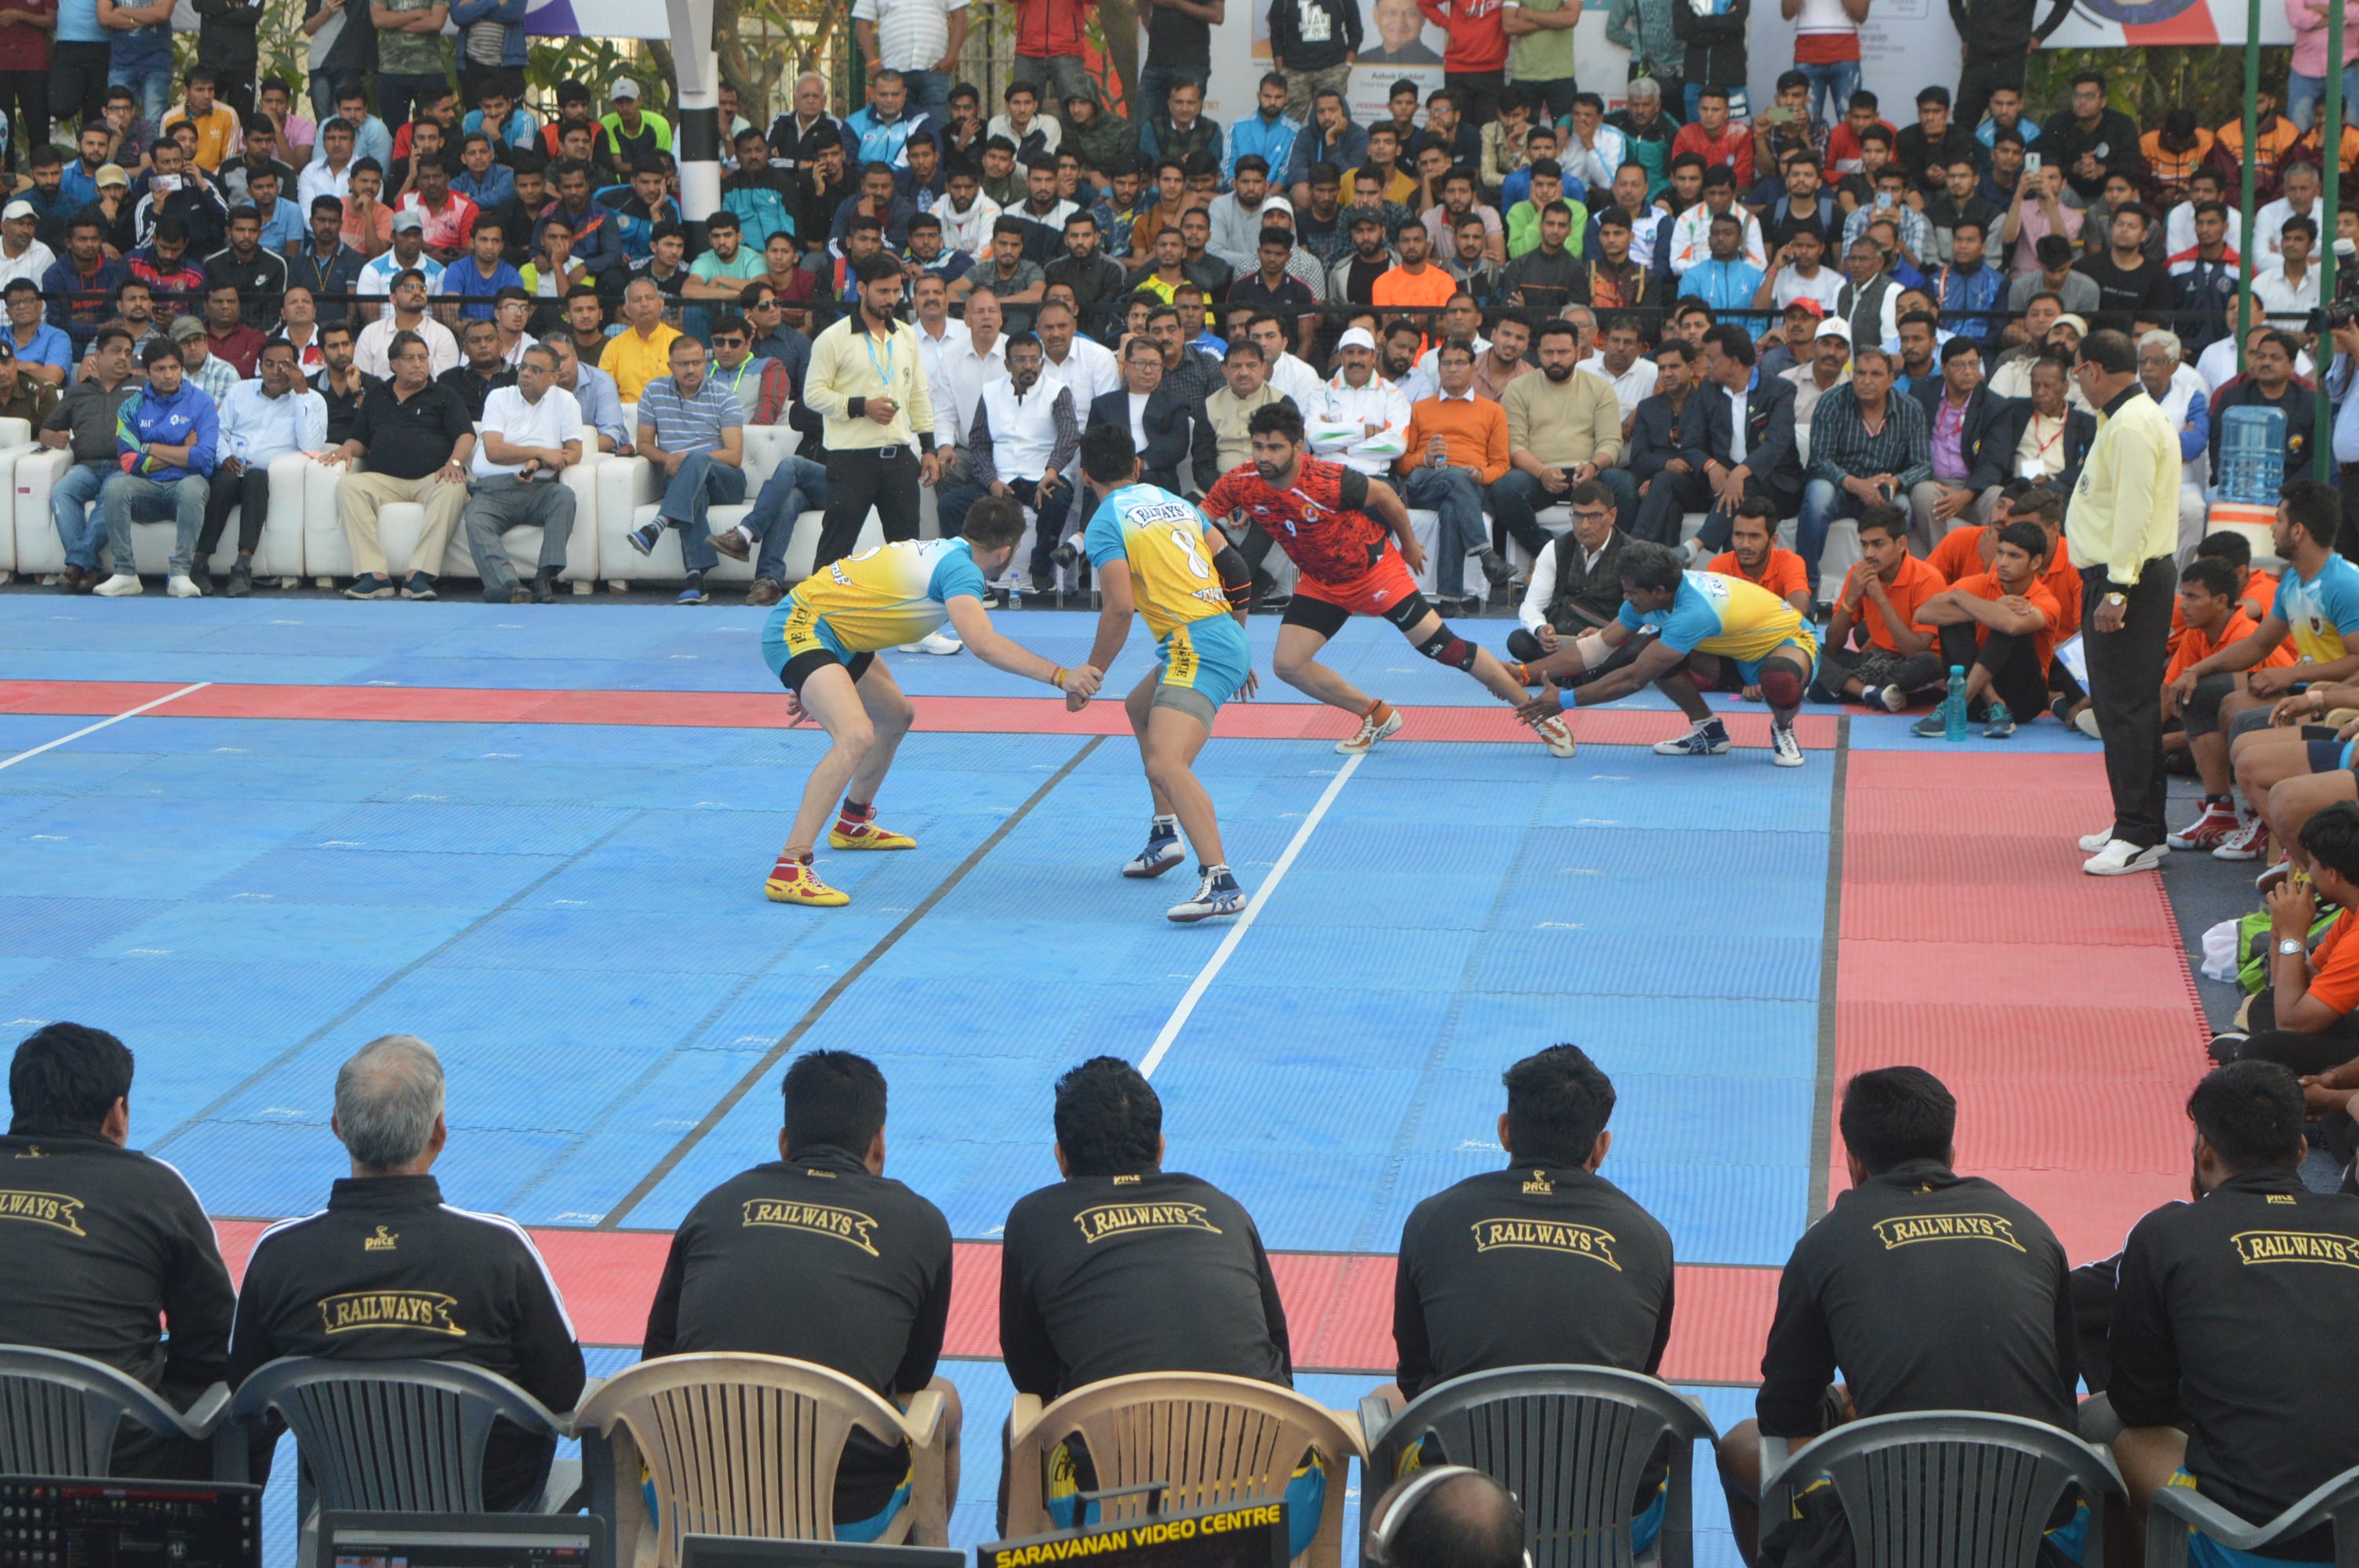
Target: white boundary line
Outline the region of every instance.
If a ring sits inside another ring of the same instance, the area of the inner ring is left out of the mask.
[[[129,719],[139,716],[177,699],[210,687],[213,682],[196,683],[24,752],[0,762],[0,771]]]
[[[1151,1077],[1213,980],[1242,941],[1341,791],[1368,753],[1363,751],[1350,756],[1331,781],[1275,864],[1266,882],[1255,893],[1246,913],[1229,931],[1209,961],[1197,975],[1138,1066],[1142,1076]]]

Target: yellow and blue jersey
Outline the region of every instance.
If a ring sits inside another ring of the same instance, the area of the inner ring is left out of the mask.
[[[1187,500],[1150,484],[1136,483],[1105,495],[1086,530],[1084,546],[1093,568],[1116,560],[1125,561],[1130,570],[1136,605],[1152,634],[1164,639],[1177,627],[1232,612],[1225,590],[1212,560],[1221,546],[1210,538],[1204,515]]]
[[[964,539],[894,542],[835,562],[802,580],[771,613],[763,629],[764,644],[783,644],[786,658],[821,648],[843,659],[913,643],[940,629],[948,619],[948,600],[962,594],[982,600],[987,587]]]
[[[1816,651],[1816,641],[1799,612],[1775,593],[1748,581],[1713,574],[1687,571],[1672,604],[1664,610],[1641,613],[1625,601],[1619,614],[1620,624],[1634,633],[1651,628],[1657,631],[1663,644],[1681,654],[1701,652],[1747,663],[1758,662],[1789,641]]]
[[[2281,580],[2270,612],[2288,624],[2297,650],[2303,661],[2322,665],[2343,658],[2359,645],[2359,565],[2336,553],[2306,582],[2288,568]]]

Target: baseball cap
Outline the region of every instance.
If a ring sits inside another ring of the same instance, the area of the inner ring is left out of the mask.
[[[610,101],[638,101],[641,96],[639,86],[633,79],[624,78],[615,81],[610,92]]]
[[[390,221],[390,227],[393,232],[410,230],[423,232],[423,215],[415,210],[404,210],[394,212]]]
[[[129,184],[127,174],[118,164],[109,163],[101,166],[97,170],[94,178],[96,188],[104,189],[112,186],[127,188]]]
[[[38,211],[30,201],[19,199],[8,201],[5,208],[0,208],[0,221],[12,221],[19,219],[38,218]]]
[[[1848,343],[1852,341],[1852,333],[1848,321],[1840,316],[1830,316],[1822,319],[1814,337],[1818,338],[1836,337]]]
[[[1823,305],[1817,299],[1807,297],[1798,297],[1785,307],[1785,313],[1788,314],[1799,311],[1814,320],[1823,319],[1826,313]]]
[[[196,317],[184,315],[173,319],[168,330],[170,338],[176,342],[184,342],[190,340],[206,336],[206,330],[202,321]]]
[[[1361,328],[1353,328],[1345,331],[1339,340],[1337,346],[1339,350],[1345,348],[1357,348],[1373,351],[1376,349],[1375,339],[1367,330]]]
[[[2083,317],[2076,313],[2067,312],[2060,315],[2050,326],[2066,325],[2071,326],[2079,336],[2085,338],[2089,332],[2089,324]]]

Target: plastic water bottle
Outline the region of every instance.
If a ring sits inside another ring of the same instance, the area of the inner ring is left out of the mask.
[[[1012,611],[1020,611],[1022,607],[1022,579],[1012,575],[1006,581],[1006,608]]]
[[[1963,666],[1951,665],[1944,705],[1944,738],[1950,741],[1962,741],[1966,738],[1967,721],[1966,676]]]
[[[2223,501],[2273,506],[2285,479],[2286,417],[2282,409],[2242,406],[2229,409],[2223,416],[2219,486]]]

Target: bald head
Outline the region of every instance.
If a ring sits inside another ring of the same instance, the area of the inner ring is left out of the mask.
[[[1522,1510],[1513,1496],[1490,1477],[1470,1471],[1441,1481],[1409,1501],[1410,1513],[1396,1521],[1389,1519],[1381,1502],[1378,1508],[1389,1538],[1386,1568],[1525,1568],[1525,1524]]]

